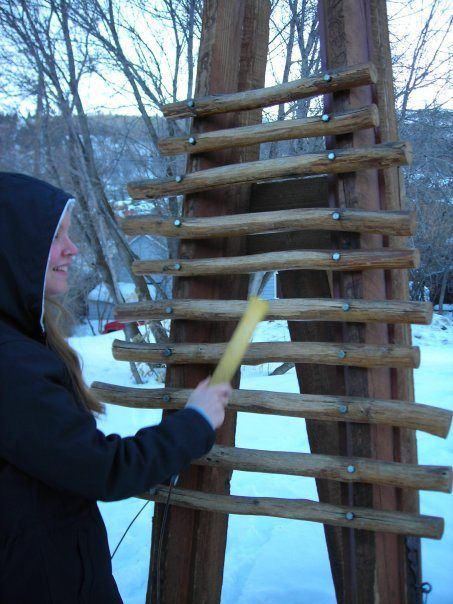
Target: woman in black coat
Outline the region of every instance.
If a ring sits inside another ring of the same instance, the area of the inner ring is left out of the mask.
[[[141,429],[133,436],[122,438],[116,434],[106,435],[97,428],[94,414],[104,410],[83,383],[78,357],[56,330],[50,314],[51,301],[67,290],[67,271],[78,250],[68,236],[72,201],[68,194],[42,181],[20,174],[0,173],[0,604],[72,604],[81,603],[112,604],[122,602],[112,572],[106,529],[96,502],[121,500],[143,493],[189,466],[191,461],[206,454],[214,443],[215,429],[222,424],[231,388],[229,383],[210,387],[205,379],[193,392],[186,407],[154,426]]]

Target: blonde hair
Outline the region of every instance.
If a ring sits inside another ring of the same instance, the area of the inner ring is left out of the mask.
[[[71,313],[61,304],[54,298],[45,296],[45,307],[43,321],[45,326],[47,345],[52,350],[60,357],[67,369],[71,380],[75,396],[80,405],[91,413],[99,415],[105,414],[105,405],[98,401],[94,395],[85,383],[82,374],[82,368],[81,361],[77,353],[69,344],[65,338],[61,325],[63,318],[73,320]]]

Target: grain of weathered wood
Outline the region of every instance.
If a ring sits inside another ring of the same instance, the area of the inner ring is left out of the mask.
[[[252,413],[258,413],[287,416],[316,420],[342,422],[354,422],[398,426],[426,432],[443,438],[447,437],[451,426],[453,414],[450,410],[423,404],[414,404],[399,400],[376,400],[365,398],[327,395],[301,394],[242,389],[233,391],[228,406],[231,410]],[[146,389],[122,386],[101,382],[92,382],[91,389],[94,395],[101,401],[132,408],[157,409],[168,409],[175,410],[183,408],[193,390],[181,388],[164,388]]]
[[[428,324],[432,321],[432,303],[426,302],[385,300],[379,301],[348,299],[315,299],[311,298],[289,299],[269,300],[268,320],[315,321],[370,322]],[[114,310],[115,319],[124,322],[144,320],[179,319],[204,321],[209,320],[225,321],[239,320],[245,310],[247,302],[240,300],[166,300],[126,303],[117,305]]]
[[[220,446],[215,445],[208,454],[194,461],[195,465],[207,465],[217,467],[223,467],[239,471],[261,472],[304,476],[334,480],[344,482],[359,482],[384,485],[421,490],[438,491],[448,493],[452,492],[452,468],[448,466],[442,466],[407,464],[356,457],[346,457],[306,453],[279,451],[273,451]]]
[[[161,579],[160,604],[216,604],[220,603],[228,520],[228,515],[171,507],[165,521],[165,505],[157,504],[154,509],[151,565],[153,580],[149,593],[154,604],[156,595],[158,559]],[[270,0],[231,0],[220,2],[216,0],[204,0],[203,5],[203,23],[199,49],[195,95],[199,97],[211,94],[229,93],[262,87],[264,82],[268,44]],[[243,213],[249,211],[249,185],[186,196],[182,203],[182,215],[190,217]],[[247,278],[243,276],[214,277],[174,279],[172,298],[222,298],[245,299],[247,295]],[[202,326],[191,322],[177,321],[170,325],[170,342],[202,342],[229,341],[234,324],[205,322]],[[229,493],[231,471],[192,466],[180,473],[179,486],[216,493]],[[245,242],[240,238],[226,238],[210,242],[180,241],[178,256],[191,258],[211,256],[238,256],[246,253]],[[259,147],[246,147],[188,157],[187,173],[217,166],[251,161],[259,159]],[[191,131],[195,133],[260,123],[262,118],[260,109],[253,111],[212,116],[208,119],[194,118]],[[193,387],[209,373],[209,365],[167,366],[166,386]],[[236,413],[227,411],[224,423],[216,432],[217,443],[234,444],[236,424]],[[239,372],[232,381],[233,388],[239,386]],[[161,551],[159,545],[162,530],[164,537]]]
[[[332,257],[336,250],[325,250],[283,251],[232,257],[209,258],[190,260],[183,259],[167,260],[153,260],[133,261],[132,266],[133,272],[138,275],[164,273],[177,276],[198,276],[228,274],[243,274],[261,271],[301,269],[322,269],[337,271],[360,271],[368,269],[387,268],[414,268],[419,265],[420,257],[418,250],[374,249],[376,250],[342,250],[337,261]]]
[[[222,130],[182,137],[172,137],[159,140],[158,147],[163,155],[191,154],[223,149],[235,146],[247,146],[272,141],[296,139],[306,137],[319,137],[329,135],[335,135],[362,129],[379,126],[378,108],[375,104],[352,111],[328,116],[329,120],[322,119],[321,115],[301,119],[263,123],[258,125]]]
[[[252,161],[240,164],[233,164],[194,172],[173,178],[142,180],[128,183],[127,188],[129,195],[134,199],[149,199],[198,192],[230,185],[255,182],[259,180],[264,180],[301,175],[353,172],[373,168],[380,169],[412,163],[412,149],[408,142],[395,142],[369,147],[353,149],[337,149],[330,152],[316,153],[265,160]],[[329,153],[335,153],[334,159],[329,159]]]
[[[343,344],[308,342],[261,342],[250,344],[248,349],[243,358],[243,365],[254,365],[272,362],[298,362],[361,367],[418,367],[420,363],[420,351],[418,347],[357,344]],[[172,364],[218,363],[227,345],[223,343],[198,343],[145,344],[118,340],[114,340],[112,347],[113,356],[117,360],[137,361]]]
[[[401,579],[405,565],[398,538],[393,535],[372,533],[365,531],[341,531],[341,552],[330,550],[331,568],[337,567],[334,573],[338,604],[382,603],[407,604]],[[370,13],[376,7],[381,11],[386,0],[320,0],[318,7],[322,68],[333,68],[362,61],[373,60],[380,64],[384,61],[380,46],[374,47],[374,34],[371,30]],[[332,206],[382,210],[382,178],[378,170],[339,174],[330,179],[330,201]],[[346,425],[346,434],[340,434],[338,451],[343,454],[394,460],[397,432],[384,426],[362,426],[355,424]],[[334,298],[353,297],[365,299],[384,299],[393,297],[386,292],[384,271],[365,271],[361,273],[336,272],[332,274]],[[347,395],[352,395],[386,399],[392,398],[390,370],[349,368],[344,373],[344,383]],[[399,493],[396,488],[355,484],[342,489],[342,497],[328,502],[369,507],[383,507],[389,510],[397,510]],[[338,92],[324,97],[324,111],[329,112],[344,111],[363,106],[375,101],[375,87],[365,86],[352,91]],[[388,342],[388,330],[384,324],[343,324],[342,341],[384,344]],[[376,130],[367,129],[335,137],[326,137],[326,147],[330,149],[360,147],[381,142],[376,136]],[[334,238],[336,248],[379,248],[386,243],[379,235],[362,234],[360,237],[339,232]],[[381,120],[386,118],[380,113]]]
[[[167,219],[152,215],[130,216],[119,221],[119,225],[127,235],[154,234],[169,237],[177,237],[181,239],[189,239],[247,235],[280,231],[306,230],[311,229],[321,230],[365,232],[404,236],[414,235],[416,227],[416,212],[375,212],[358,209],[344,209],[337,211],[327,208],[302,208],[298,209],[198,218],[184,217]]]
[[[246,110],[270,106],[281,103],[317,95],[338,90],[342,90],[377,82],[376,69],[369,63],[328,71],[332,78],[328,81],[324,80],[325,72],[306,78],[271,87],[245,91],[238,93],[212,95],[168,104],[162,107],[162,111],[165,117],[174,119],[183,117],[206,116],[225,112]]]
[[[229,496],[173,488],[169,505],[188,507],[222,513],[269,516],[317,522],[350,528],[410,535],[438,539],[442,537],[444,526],[444,522],[442,518],[431,516],[410,514],[394,511],[355,507],[338,506],[302,499],[286,499],[261,497]],[[154,494],[142,494],[138,498],[165,503],[168,497],[169,488],[159,486]],[[351,521],[346,518],[347,512],[353,514]]]

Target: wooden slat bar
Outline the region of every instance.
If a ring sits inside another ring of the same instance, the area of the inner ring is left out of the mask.
[[[367,398],[325,395],[301,394],[242,389],[233,391],[228,406],[232,411],[278,415],[325,421],[366,423],[396,426],[422,431],[444,438],[448,435],[452,421],[453,413],[449,410],[422,404],[407,403],[399,400],[376,400]],[[91,384],[92,393],[101,401],[131,408],[162,409],[176,410],[184,407],[193,389],[173,388],[146,389],[122,386],[96,381]]]
[[[395,300],[375,301],[352,299],[319,299],[303,298],[299,299],[284,299],[270,300],[267,320],[366,322],[430,324],[432,319],[432,304],[428,302],[394,301]],[[114,307],[115,319],[124,322],[144,320],[159,320],[166,319],[238,321],[245,310],[247,302],[240,300],[192,300],[175,299],[171,300],[149,301],[120,304]]]
[[[429,466],[383,461],[358,457],[345,457],[330,455],[319,455],[308,453],[260,450],[215,445],[208,454],[194,461],[194,465],[205,465],[226,468],[233,470],[294,475],[334,480],[344,482],[358,482],[393,486],[397,487],[450,493],[452,489],[452,468],[447,466]]]
[[[196,491],[173,488],[169,505],[179,506],[228,514],[259,515],[317,522],[350,528],[374,531],[380,531],[438,539],[442,537],[444,526],[444,522],[442,518],[432,516],[409,514],[400,512],[366,508],[330,505],[303,499],[290,499],[263,497],[251,497],[227,495],[219,495]],[[167,501],[169,488],[160,486],[152,493],[141,494],[138,498],[163,503]]]
[[[361,344],[346,344],[307,342],[261,342],[250,344],[242,363],[249,366],[272,362],[316,363],[330,365],[338,365],[362,367],[418,367],[420,363],[420,351],[418,347],[406,346],[385,346]],[[218,363],[226,347],[227,343],[192,344],[188,343],[154,344],[143,344],[114,339],[112,346],[113,357],[117,360],[163,363],[171,365],[179,364]]]
[[[204,116],[233,111],[241,111],[274,105],[299,99],[305,98],[373,83],[377,82],[377,75],[374,67],[371,63],[367,63],[329,71],[330,79],[326,76],[326,72],[320,73],[310,77],[275,86],[236,93],[213,95],[168,104],[162,107],[162,111],[165,117],[172,119],[199,116]]]
[[[342,250],[338,252],[331,250],[321,250],[285,251],[254,254],[243,256],[210,258],[190,260],[182,259],[133,261],[132,266],[133,272],[138,275],[164,273],[177,276],[197,276],[228,274],[242,274],[260,271],[300,269],[346,271],[358,271],[381,268],[414,268],[418,266],[420,261],[420,255],[418,250],[372,249],[368,250]]]
[[[271,141],[286,140],[308,137],[320,137],[330,135],[337,135],[378,126],[379,122],[379,113],[375,104],[355,110],[324,117],[320,115],[301,119],[263,123],[258,125],[220,130],[182,137],[171,137],[159,140],[158,147],[163,155],[171,155],[201,153],[223,149],[235,146],[248,146]]]
[[[353,172],[373,168],[382,169],[411,163],[412,153],[410,144],[406,142],[394,142],[364,148],[350,149],[340,149],[332,151],[248,162],[240,164],[232,164],[191,173],[173,178],[142,180],[128,183],[127,188],[129,195],[134,199],[150,199],[198,192],[229,185],[255,182],[259,180],[264,180],[301,175]]]
[[[181,239],[190,239],[250,235],[274,232],[315,229],[319,230],[365,232],[404,236],[414,235],[416,227],[416,211],[381,212],[356,209],[344,209],[336,211],[328,208],[304,208],[295,209],[200,218],[182,217],[168,219],[151,215],[131,216],[120,220],[119,225],[127,235],[154,234],[169,237],[177,237]]]

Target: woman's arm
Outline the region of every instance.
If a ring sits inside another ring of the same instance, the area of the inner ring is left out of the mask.
[[[188,466],[191,461],[207,453],[214,443],[215,433],[208,421],[197,410],[190,408],[182,409],[163,420],[159,425],[140,429],[135,435],[123,438],[116,434],[106,435],[97,428],[94,416],[78,406],[70,391],[63,384],[61,362],[53,352],[38,343],[17,341],[0,346],[0,456],[23,471],[49,485],[89,499],[105,501],[116,501],[142,493]]]

